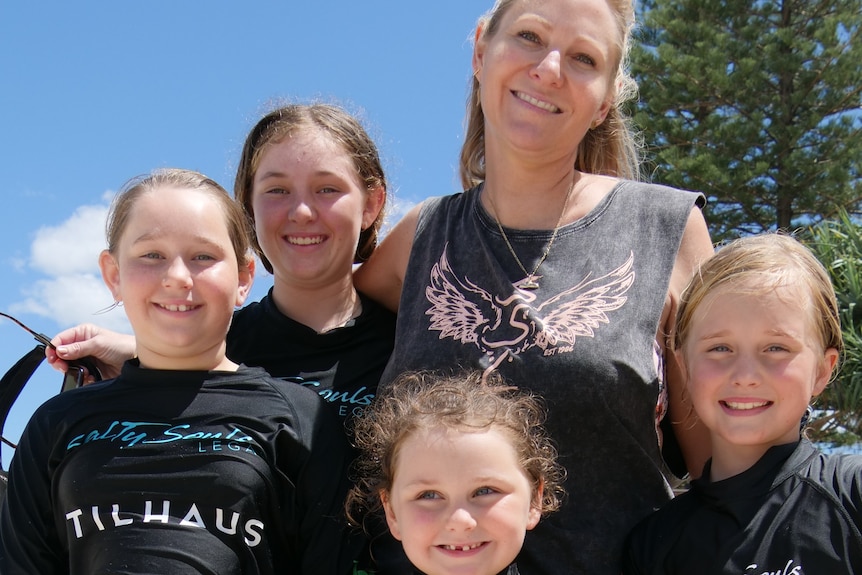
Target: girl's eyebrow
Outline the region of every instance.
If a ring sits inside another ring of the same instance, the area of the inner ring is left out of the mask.
[[[261,181],[274,178],[283,178],[288,177],[290,173],[276,170],[270,170],[258,176],[255,176],[255,181]],[[331,176],[340,178],[343,177],[339,174],[330,170],[322,169],[312,173],[313,176]]]
[[[470,479],[468,480],[476,485],[505,484],[509,484],[512,480],[508,474],[484,474],[468,478]],[[407,483],[404,484],[405,487],[430,487],[435,485],[439,482],[436,480],[424,478],[416,478]]]
[[[135,245],[149,241],[153,241],[162,239],[167,237],[171,234],[163,232],[149,230],[132,240],[132,245]],[[206,236],[196,234],[191,237],[195,241],[212,247],[221,249],[223,244]]]
[[[403,485],[405,487],[409,488],[433,486],[436,482],[432,480],[424,478],[417,478]]]
[[[150,229],[132,240],[133,245],[144,242],[148,241],[157,240],[162,238],[166,236],[167,234],[156,229]]]
[[[765,336],[776,337],[785,337],[795,339],[801,339],[801,337],[797,334],[792,333],[782,329],[776,328],[771,328],[765,332]],[[698,341],[706,341],[728,337],[731,333],[727,330],[720,330],[713,332],[708,332],[697,338]]]
[[[775,337],[785,338],[790,339],[796,341],[804,341],[805,337],[804,334],[799,334],[778,329],[773,329],[768,332],[768,335]]]
[[[699,338],[698,336],[697,340],[701,341],[722,338],[727,336],[728,334],[727,330],[719,330],[719,331],[703,333]]]
[[[264,180],[272,178],[284,178],[287,174],[283,172],[271,170],[261,174],[257,174],[254,179],[258,181]]]

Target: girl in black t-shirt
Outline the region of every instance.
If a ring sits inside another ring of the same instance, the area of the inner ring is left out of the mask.
[[[804,245],[789,236],[771,234],[732,241],[700,267],[683,294],[676,318],[674,348],[684,372],[691,406],[710,432],[713,453],[700,478],[692,482],[691,488],[637,525],[627,541],[623,572],[627,574],[781,574],[828,573],[835,575],[862,572],[862,456],[823,455],[803,435],[812,399],[823,391],[831,379],[843,348],[837,301],[827,270]]]
[[[261,369],[237,365],[225,355],[225,337],[236,306],[242,305],[252,285],[254,270],[246,216],[217,183],[195,172],[171,169],[130,182],[113,203],[108,222],[108,247],[99,257],[103,278],[117,302],[122,304],[135,333],[136,358],[125,362],[117,378],[60,394],[40,407],[27,425],[10,468],[8,493],[0,513],[0,572],[8,575],[29,574],[149,573],[200,574],[348,573],[365,542],[348,534],[340,512],[347,489],[346,471],[352,454],[335,417],[315,393],[271,377]]]

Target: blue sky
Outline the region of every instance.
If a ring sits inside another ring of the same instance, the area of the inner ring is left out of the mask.
[[[236,163],[246,132],[274,102],[320,100],[339,104],[358,114],[378,143],[390,183],[392,220],[425,197],[458,191],[457,165],[470,64],[472,31],[479,16],[492,6],[492,0],[443,0],[420,2],[398,0],[252,1],[202,0],[127,2],[100,0],[78,3],[55,0],[46,2],[5,2],[0,9],[0,173],[4,224],[0,228],[0,309],[48,336],[85,320],[128,332],[122,311],[92,315],[112,301],[99,276],[96,257],[104,245],[104,219],[111,196],[127,179],[159,167],[182,167],[202,171],[231,190]],[[3,435],[16,441],[32,411],[59,388],[61,376],[43,363],[14,408]],[[12,322],[0,317],[0,374],[36,343]],[[272,283],[260,265],[253,299],[258,299]],[[4,446],[3,463],[7,468],[10,454]]]

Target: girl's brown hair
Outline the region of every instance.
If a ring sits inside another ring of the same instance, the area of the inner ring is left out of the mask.
[[[234,196],[253,224],[254,218],[252,203],[253,181],[263,155],[272,144],[278,143],[296,131],[311,128],[321,130],[338,143],[353,160],[356,171],[367,190],[379,187],[386,191],[386,180],[376,145],[357,119],[341,108],[328,104],[292,104],[277,108],[260,119],[246,138],[237,170],[234,187]],[[353,263],[361,263],[368,259],[376,246],[385,211],[385,204],[374,222],[360,233]],[[255,235],[252,235],[253,248],[268,272],[273,273],[272,265],[263,252]]]
[[[545,412],[538,400],[506,385],[494,374],[484,380],[481,372],[445,376],[424,372],[404,373],[375,398],[374,403],[354,422],[355,444],[361,453],[354,464],[355,482],[346,502],[347,517],[356,525],[362,524],[368,513],[381,513],[381,494],[389,491],[393,483],[400,447],[407,438],[419,431],[443,427],[451,429],[473,431],[495,428],[505,433],[511,442],[521,466],[532,485],[535,506],[543,515],[558,508],[563,493],[562,482],[566,473],[556,461],[556,451],[543,427]],[[540,487],[543,498],[537,500]]]

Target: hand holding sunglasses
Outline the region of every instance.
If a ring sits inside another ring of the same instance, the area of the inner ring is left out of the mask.
[[[94,362],[88,358],[79,358],[79,359],[67,361],[68,367],[64,375],[60,392],[82,386],[87,375],[91,375],[96,381],[100,381],[102,377]],[[28,332],[42,345],[56,350],[55,346],[47,336],[33,330],[14,317],[0,311],[0,316],[6,317],[14,322]]]

